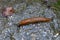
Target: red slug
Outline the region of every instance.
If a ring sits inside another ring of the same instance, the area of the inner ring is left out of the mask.
[[[19,22],[19,26],[30,24],[41,22],[48,22],[52,20],[49,18],[40,17],[36,17],[34,18],[30,18],[22,20]]]

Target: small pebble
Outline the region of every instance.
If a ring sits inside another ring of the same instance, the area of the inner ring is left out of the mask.
[[[7,8],[3,8],[2,13],[3,16],[8,17],[6,16],[11,16],[14,12],[14,11],[13,7],[5,7]]]

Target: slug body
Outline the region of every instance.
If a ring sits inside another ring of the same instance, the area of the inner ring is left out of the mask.
[[[30,24],[41,22],[48,22],[52,19],[49,18],[37,17],[33,18],[30,18],[22,20],[19,22],[19,26]]]

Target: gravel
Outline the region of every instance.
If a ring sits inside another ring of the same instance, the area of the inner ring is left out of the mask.
[[[1,1],[7,4],[0,3],[1,4],[2,4],[0,7],[2,8],[6,6],[10,6],[9,5],[13,7],[15,9],[15,13],[13,15],[9,16],[7,17],[9,18],[3,17],[4,16],[0,15],[0,40],[59,40],[60,38],[60,36],[58,31],[59,25],[58,27],[59,23],[58,25],[58,20],[56,15],[53,10],[54,9],[48,8],[47,7],[47,6],[37,2],[32,2],[34,3],[27,6],[28,5],[24,2],[22,3],[18,3],[21,1],[17,2],[16,1],[16,0],[11,1],[13,0],[9,1],[11,2],[6,2],[8,1],[6,0]],[[43,17],[50,18],[54,19],[50,22],[43,23],[45,22],[42,23],[42,22],[36,24],[32,24],[26,25],[22,27],[22,25],[19,29],[16,24],[18,24],[18,22],[22,20],[27,18],[31,18],[32,17]],[[3,14],[1,12],[0,10],[0,14]],[[14,3],[15,2],[17,3]],[[11,3],[11,4],[10,5],[10,3]]]

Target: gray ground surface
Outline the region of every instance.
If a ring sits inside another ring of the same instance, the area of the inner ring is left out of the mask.
[[[52,9],[51,8],[47,8],[46,5],[42,5],[41,3],[34,2],[30,5],[27,5],[25,2],[21,3],[19,2],[21,1],[17,0],[15,3],[15,0],[9,0],[11,1],[3,0],[1,1],[0,2],[0,14],[3,14],[1,12],[1,8],[6,7],[10,5],[14,8],[16,12],[11,16],[10,16],[7,18],[6,18],[1,15],[0,16],[0,40],[60,40],[60,36],[58,31],[57,31],[59,28],[58,20],[56,15]],[[31,18],[32,17],[41,17],[52,18],[54,19],[50,22],[44,23],[45,22],[41,23],[43,22],[35,24],[31,24],[18,28],[17,25],[14,24],[16,24],[20,21],[26,18]],[[2,2],[3,2],[3,3],[2,4]]]

